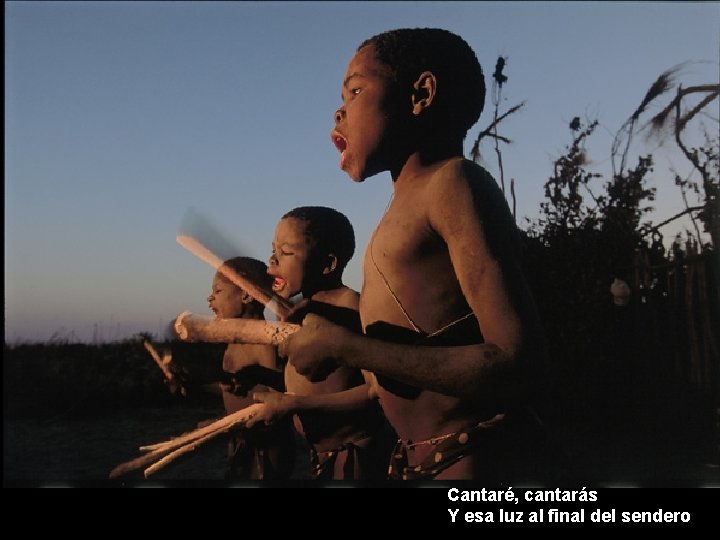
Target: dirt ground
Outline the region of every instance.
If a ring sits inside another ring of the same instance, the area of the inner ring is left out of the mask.
[[[7,420],[4,424],[4,481],[7,486],[51,486],[55,485],[88,486],[103,484],[123,486],[185,482],[214,484],[224,483],[226,440],[222,435],[169,465],[145,480],[140,471],[116,481],[108,481],[108,475],[115,466],[140,456],[139,446],[161,442],[194,429],[198,422],[218,418],[223,414],[222,410],[207,407],[181,410],[153,408],[131,409],[97,418],[62,419],[49,421],[35,420]],[[297,479],[309,478],[309,469],[303,459],[307,456],[307,449],[298,437],[298,461],[294,474]]]
[[[109,485],[121,487],[178,484],[223,486],[225,469],[225,440],[220,436],[216,442],[208,443],[145,480],[139,472],[136,476],[129,475],[118,481],[107,481],[108,474],[116,465],[139,456],[139,446],[163,441],[195,428],[198,422],[219,417],[223,410],[206,407],[190,408],[143,408],[122,410],[96,418],[4,419],[4,483],[6,487],[83,486]],[[595,486],[678,487],[720,487],[720,460],[717,451],[716,431],[703,432],[705,425],[696,420],[675,418],[666,426],[649,418],[632,423],[611,419],[603,424],[568,424],[557,429],[555,433],[579,478]],[[298,456],[293,480],[309,480],[308,449],[298,436]]]

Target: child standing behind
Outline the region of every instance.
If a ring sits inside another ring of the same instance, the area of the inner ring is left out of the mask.
[[[371,379],[358,369],[349,367],[338,367],[321,382],[312,382],[288,364],[285,369],[286,395],[279,392],[255,392],[255,399],[267,405],[265,413],[254,418],[249,426],[261,420],[271,424],[288,415],[294,415],[295,425],[310,445],[313,478],[318,479],[355,480],[374,480],[387,478],[387,468],[393,437],[376,399],[371,397]],[[345,267],[353,255],[355,246],[354,231],[346,216],[331,208],[316,206],[296,208],[285,214],[277,224],[268,271],[273,279],[272,290],[286,299],[301,293],[306,303],[304,312],[320,314],[354,332],[361,332],[359,313],[359,294],[342,283],[342,278]]]
[[[294,462],[294,436],[290,422],[285,420],[270,427],[262,426],[231,433],[228,448],[228,480],[284,480],[290,478]],[[242,386],[223,385],[222,397],[227,415],[253,404],[252,390],[263,391],[273,387],[282,390],[282,372],[275,349],[272,345],[246,344],[228,344],[224,353],[222,365],[223,371],[232,374],[244,369]],[[264,306],[218,271],[214,276],[211,293],[207,298],[210,308],[218,318],[236,318],[263,319]],[[250,257],[236,257],[223,262],[226,266],[268,291],[272,283],[264,263]]]

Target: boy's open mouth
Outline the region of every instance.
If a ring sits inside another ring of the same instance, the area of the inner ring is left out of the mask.
[[[339,164],[340,168],[344,170],[346,153],[345,152],[348,146],[347,141],[344,137],[334,130],[331,135],[331,139],[333,143],[340,152],[341,156]]]
[[[347,142],[345,138],[337,134],[333,134],[332,139],[333,142],[336,147],[341,153],[344,152],[347,147]]]
[[[277,292],[281,291],[284,287],[286,282],[285,279],[279,276],[275,276],[272,284],[272,288],[273,292]]]

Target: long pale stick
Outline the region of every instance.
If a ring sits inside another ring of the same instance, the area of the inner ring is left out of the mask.
[[[286,316],[291,312],[293,305],[287,300],[253,282],[230,267],[224,264],[224,261],[219,257],[209,248],[198,239],[188,234],[178,234],[176,237],[177,243],[204,261],[217,271],[221,273],[234,284],[248,292],[254,298],[270,310],[281,318]]]
[[[143,344],[145,348],[150,354],[153,359],[161,370],[168,381],[173,381],[175,377],[169,369],[164,361],[160,358],[159,354],[152,344],[146,339]]]
[[[187,390],[183,384],[179,381],[177,376],[168,368],[171,363],[171,356],[169,351],[165,351],[162,359],[150,341],[146,340],[144,342],[144,346],[163,373],[163,374],[171,392],[174,393],[179,389],[181,395],[185,397],[187,396]]]
[[[109,478],[113,479],[157,461],[163,461],[159,468],[144,471],[146,477],[153,472],[164,466],[177,457],[196,448],[213,437],[245,423],[265,408],[265,403],[256,403],[224,417],[208,425],[163,442],[146,446],[142,446],[138,449],[147,453],[133,460],[122,463],[114,468],[110,473]],[[165,459],[166,454],[172,454],[171,459]],[[183,451],[179,451],[187,446],[191,447]]]
[[[162,450],[158,450],[156,451],[150,452],[140,457],[130,461],[122,463],[114,468],[109,475],[109,479],[114,479],[135,470],[150,464],[157,460],[161,459],[166,452]]]
[[[141,451],[145,450],[156,451],[169,451],[201,438],[219,429],[227,430],[239,424],[244,423],[265,409],[265,403],[254,403],[246,407],[217,420],[207,425],[164,442],[153,445],[140,447]]]
[[[194,450],[205,443],[221,434],[225,433],[231,429],[234,425],[229,425],[224,427],[184,445],[169,453],[144,470],[144,476],[146,478],[168,465],[177,458]]]
[[[185,311],[178,316],[174,324],[175,331],[180,339],[191,342],[264,344],[277,346],[289,336],[300,329],[300,325],[291,323],[253,319],[234,318],[230,319],[220,319],[194,315],[190,311]]]
[[[278,315],[282,317],[284,310],[292,307],[291,303],[277,296],[262,283],[254,282],[245,275],[239,275],[231,269],[221,267],[224,261],[230,258],[242,255],[244,251],[233,244],[219,228],[206,217],[193,208],[189,208],[183,216],[176,239],[180,245],[207,263],[217,271],[221,271],[224,275],[234,283],[245,290]],[[275,308],[279,307],[280,312]]]

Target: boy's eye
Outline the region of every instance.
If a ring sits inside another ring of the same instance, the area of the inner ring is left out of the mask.
[[[341,97],[344,104],[345,103],[350,99],[355,96],[361,93],[361,88],[356,87],[347,89],[347,93],[345,91]]]

